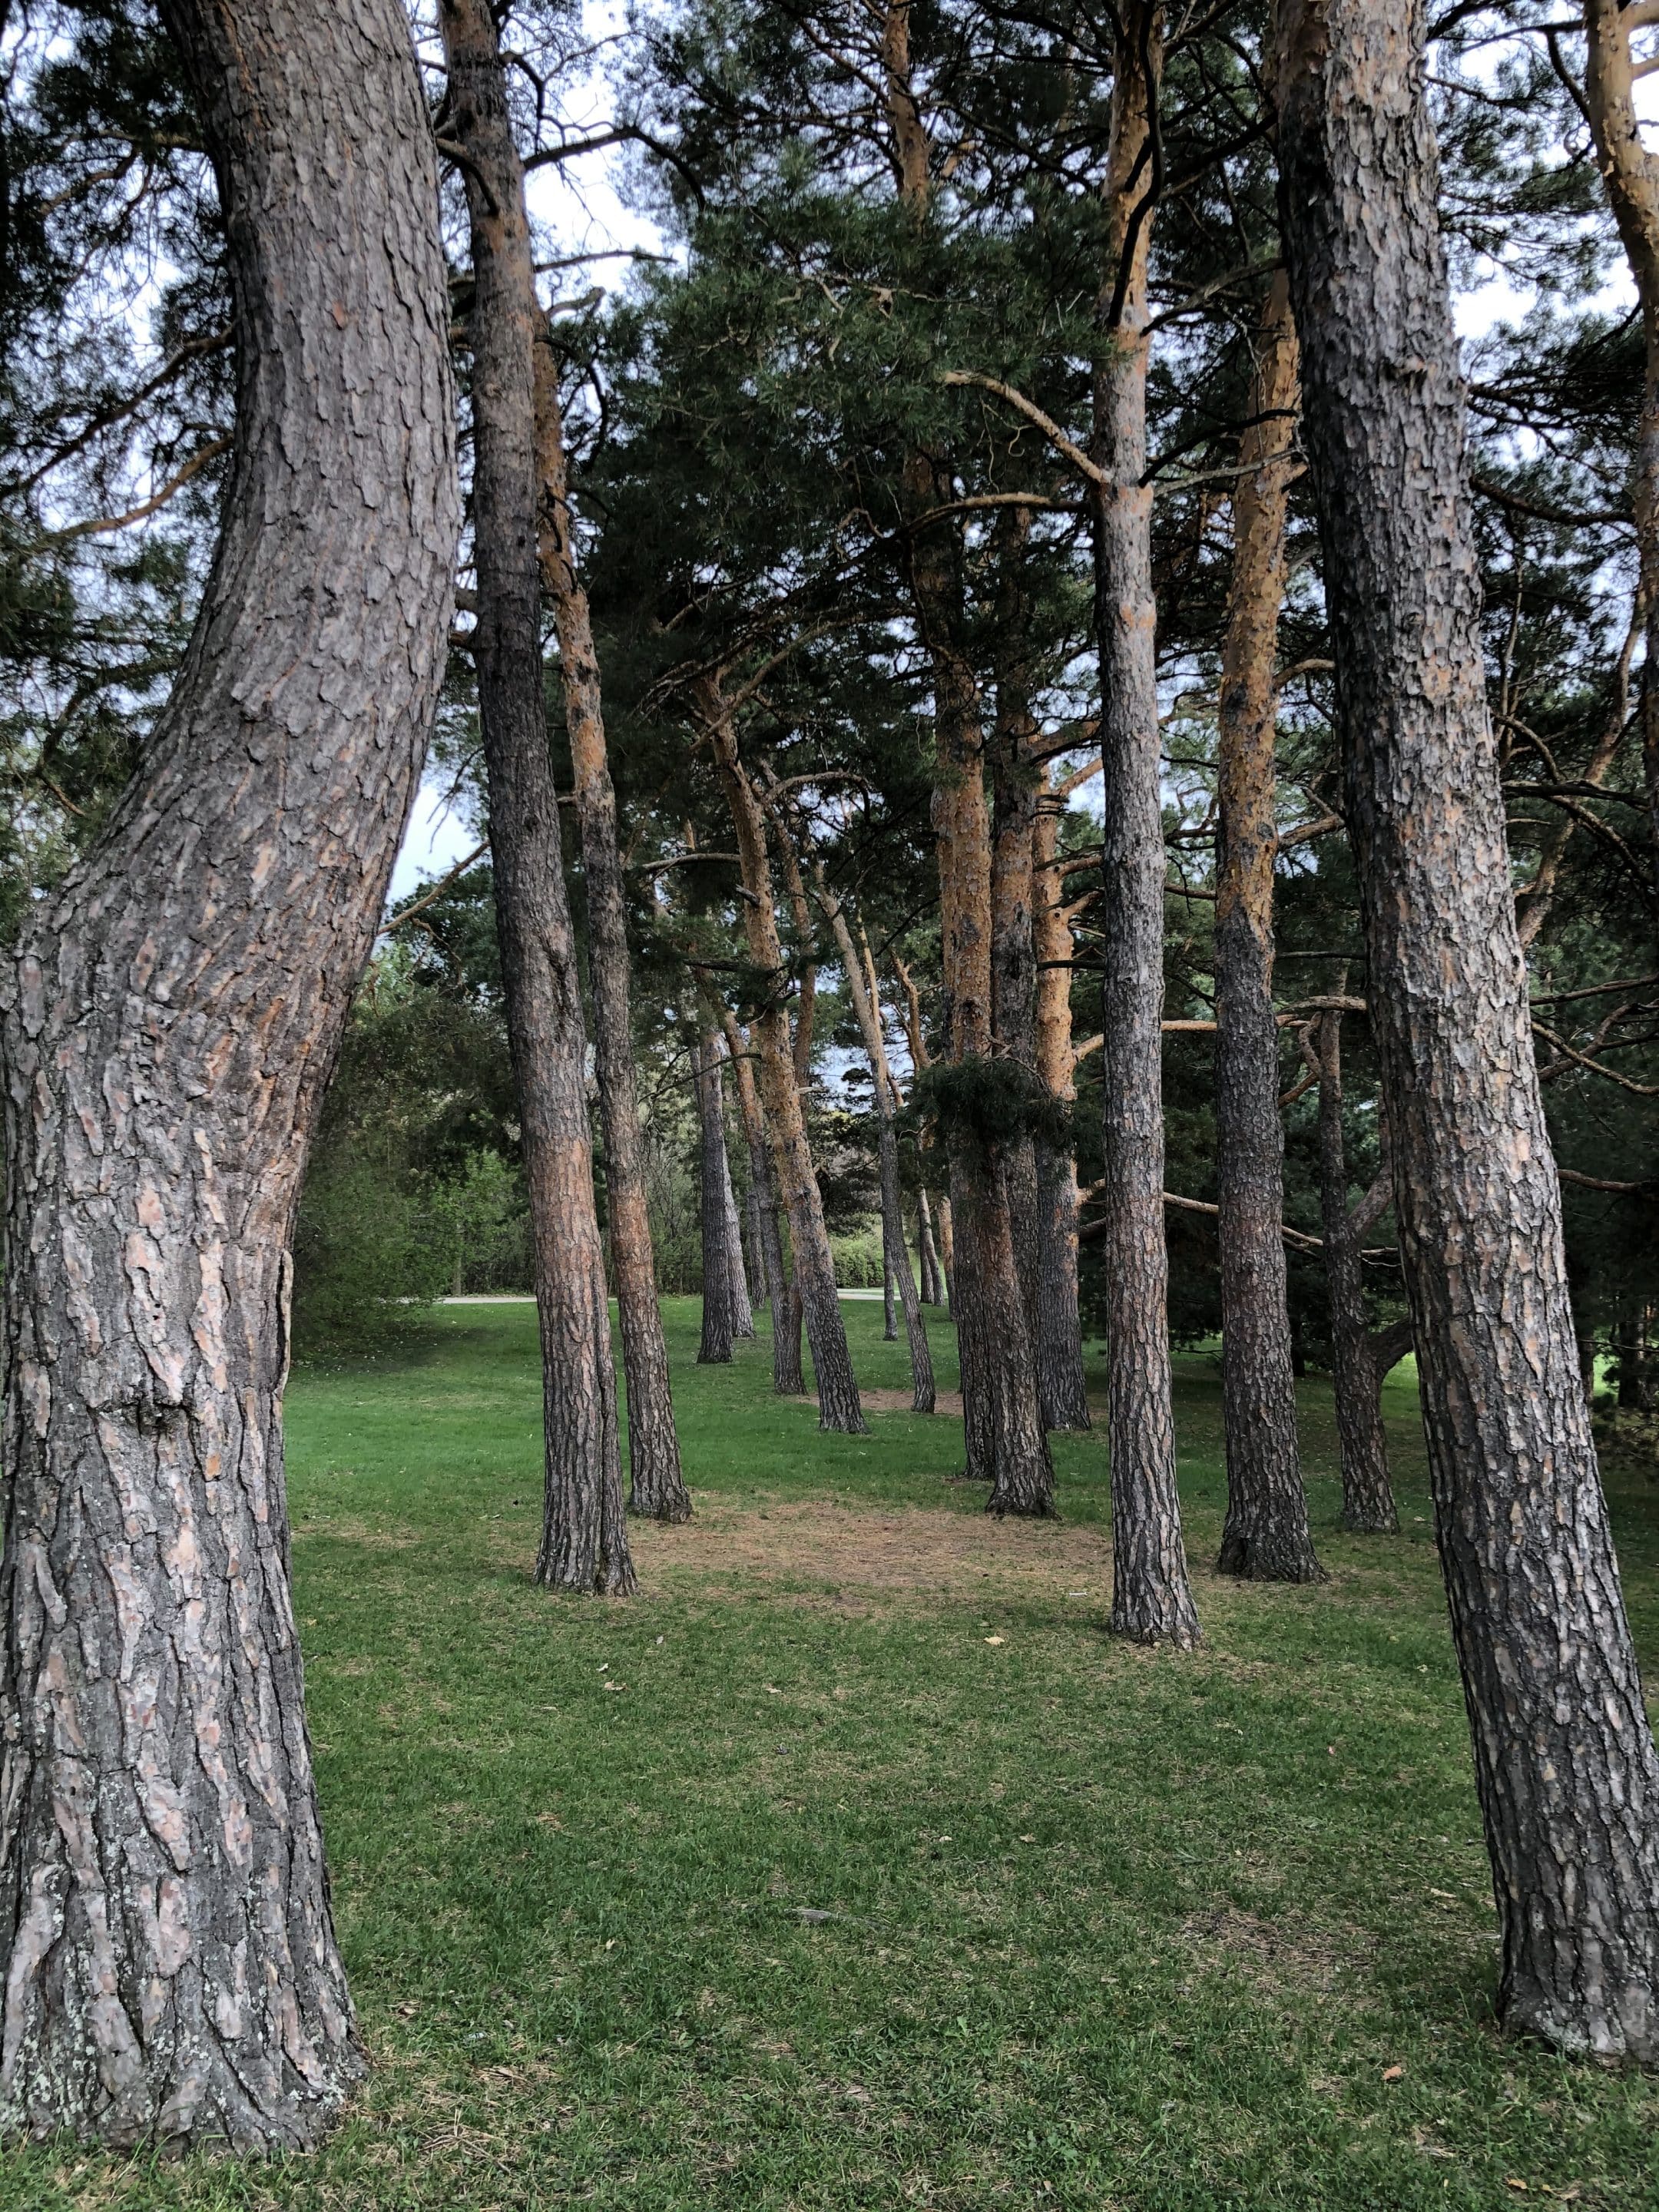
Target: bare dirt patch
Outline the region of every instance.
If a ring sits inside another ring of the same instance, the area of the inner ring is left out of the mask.
[[[981,1597],[989,1590],[1043,1601],[1109,1602],[1112,1547],[1102,1530],[1063,1523],[1021,1522],[927,1509],[854,1510],[828,1503],[790,1503],[742,1510],[699,1498],[696,1520],[676,1529],[635,1522],[630,1529],[630,1543],[643,1585],[683,1589],[687,1583],[733,1583],[796,1601],[832,1601],[858,1607]]]
[[[877,1389],[860,1388],[860,1401],[866,1413],[914,1413],[913,1393],[908,1389]],[[939,1390],[936,1396],[935,1417],[961,1420],[964,1413],[960,1391]]]
[[[1206,1966],[1232,1970],[1263,1989],[1278,1990],[1292,1986],[1328,1995],[1351,1983],[1353,1974],[1368,1967],[1374,1946],[1352,1928],[1320,1927],[1305,1919],[1269,1921],[1234,1907],[1224,1907],[1188,1920],[1181,1935]]]

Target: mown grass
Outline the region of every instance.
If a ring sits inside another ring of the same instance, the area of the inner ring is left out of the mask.
[[[1058,1442],[1064,1526],[994,1528],[961,1484],[956,1425],[883,1414],[866,1439],[819,1437],[812,1408],[771,1399],[765,1334],[726,1371],[695,1368],[696,1307],[669,1310],[678,1403],[700,1521],[688,1532],[641,1532],[641,1596],[616,1606],[553,1597],[532,1587],[539,1455],[533,1321],[528,1307],[449,1308],[399,1360],[296,1376],[289,1422],[296,1583],[337,1916],[374,2071],[349,2118],[319,2155],[256,2167],[34,2153],[0,2162],[0,2203],[26,2208],[543,2208],[576,2203],[642,2212],[1034,2206],[1146,2212],[1215,2207],[1466,2208],[1548,2198],[1619,2208],[1658,2204],[1656,2083],[1565,2063],[1494,2032],[1492,1908],[1408,1395],[1390,1396],[1405,1534],[1367,1543],[1339,1535],[1328,1391],[1307,1385],[1304,1434],[1328,1584],[1309,1590],[1231,1587],[1211,1575],[1223,1498],[1216,1369],[1194,1355],[1180,1375],[1183,1490],[1207,1644],[1194,1656],[1126,1650],[1104,1638],[1106,1473],[1098,1437]],[[1650,1668],[1659,1662],[1659,1487],[1628,1475],[1614,1495],[1626,1576]],[[902,1382],[902,1348],[881,1345],[878,1304],[847,1307],[861,1375],[875,1387]]]

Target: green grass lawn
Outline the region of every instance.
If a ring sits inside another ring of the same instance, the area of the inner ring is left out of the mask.
[[[1178,1406],[1188,1530],[1207,1642],[1196,1656],[1128,1650],[1108,1640],[1107,1472],[1100,1438],[1058,1440],[1061,1526],[993,1525],[962,1483],[957,1425],[882,1413],[866,1439],[820,1437],[811,1406],[773,1400],[765,1334],[727,1370],[696,1369],[696,1304],[669,1307],[677,1401],[699,1518],[689,1529],[637,1531],[641,1595],[625,1604],[554,1597],[531,1586],[539,1492],[538,1381],[530,1307],[449,1308],[396,1360],[295,1376],[288,1413],[297,1598],[338,1924],[374,2069],[349,2118],[316,2157],[252,2168],[36,2154],[0,2161],[0,2205],[10,2207],[615,2208],[615,2212],[841,2212],[841,2208],[1468,2208],[1571,2198],[1582,2206],[1659,2205],[1659,2084],[1565,2063],[1493,2030],[1493,1915],[1409,1395],[1389,1395],[1404,1534],[1367,1542],[1340,1535],[1328,1388],[1305,1386],[1303,1434],[1328,1584],[1312,1590],[1229,1586],[1211,1574],[1223,1506],[1218,1369],[1202,1355],[1182,1362]],[[1659,1486],[1626,1476],[1613,1492],[1626,1583],[1650,1674],[1659,1663]],[[878,1303],[846,1306],[862,1380],[901,1386],[903,1346],[882,1345]],[[956,1380],[945,1326],[933,1325],[942,1382]]]

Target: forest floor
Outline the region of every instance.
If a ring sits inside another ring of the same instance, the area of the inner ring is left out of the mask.
[[[39,2152],[0,2160],[0,2204],[11,2208],[337,2208],[337,2212],[524,2212],[576,2203],[628,2212],[845,2212],[895,2207],[1195,2212],[1200,2208],[1486,2208],[1526,2201],[1621,2208],[1659,2205],[1659,2082],[1564,2063],[1494,2031],[1494,1917],[1408,1386],[1389,1398],[1404,1533],[1386,1541],[1340,1535],[1328,1388],[1305,1386],[1304,1437],[1327,1584],[1304,1589],[1231,1585],[1212,1575],[1223,1501],[1217,1365],[1203,1354],[1182,1360],[1178,1407],[1187,1528],[1207,1641],[1197,1655],[1149,1654],[1108,1640],[1107,1468],[1099,1436],[1056,1440],[1062,1522],[994,1525],[959,1480],[960,1429],[896,1411],[873,1415],[867,1438],[820,1437],[811,1404],[773,1400],[765,1331],[726,1370],[697,1370],[696,1304],[669,1307],[677,1400],[698,1518],[686,1529],[635,1528],[641,1595],[623,1604],[551,1596],[531,1585],[540,1488],[535,1321],[528,1306],[446,1308],[395,1358],[295,1375],[289,1409],[295,1578],[337,1915],[374,2071],[346,2122],[315,2157],[250,2168]],[[1659,1482],[1611,1477],[1622,1560],[1650,1680],[1659,1681]],[[903,1346],[883,1345],[878,1304],[846,1305],[856,1361],[872,1392],[902,1388]],[[957,1381],[948,1328],[933,1322],[942,1383]]]

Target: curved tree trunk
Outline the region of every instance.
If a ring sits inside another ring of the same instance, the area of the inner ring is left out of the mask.
[[[1075,1157],[1071,1146],[1039,1135],[1036,1145],[1037,1251],[1036,1293],[1040,1311],[1036,1338],[1040,1401],[1045,1425],[1052,1430],[1080,1431],[1090,1428],[1079,1310],[1078,1261],[1078,1192]],[[1051,1101],[1069,1114],[1076,1096],[1071,1004],[1072,940],[1057,862],[1059,818],[1052,796],[1042,793],[1033,826],[1033,942],[1035,969],[1036,1071]]]
[[[776,1176],[790,1229],[797,1292],[815,1370],[821,1427],[836,1432],[864,1433],[865,1425],[837,1295],[833,1258],[810,1149],[782,990],[787,972],[777,925],[763,811],[739,757],[729,713],[712,681],[702,703],[712,749],[728,797],[748,898],[742,902],[749,951],[768,994],[751,1025],[759,1055],[761,1097]]]
[[[732,1358],[733,1308],[729,1277],[731,1249],[726,1212],[727,1170],[721,1101],[720,1056],[715,1035],[710,1030],[703,1033],[698,1048],[694,1078],[700,1127],[699,1192],[702,1273],[702,1333],[697,1364],[730,1364]]]
[[[1273,1000],[1273,895],[1278,841],[1275,815],[1276,638],[1285,577],[1285,529],[1297,405],[1297,338],[1283,270],[1274,276],[1263,317],[1233,500],[1233,556],[1219,696],[1218,782],[1219,841],[1215,934],[1217,1124],[1223,1341],[1222,1367],[1228,1504],[1218,1568],[1245,1578],[1306,1583],[1320,1580],[1299,1462],[1283,1235],[1283,1136],[1279,1104],[1279,1037]]]
[[[1468,519],[1463,391],[1437,221],[1436,152],[1425,82],[1423,9],[1370,0],[1291,0],[1279,19],[1281,207],[1304,359],[1304,430],[1324,544],[1350,830],[1359,872],[1371,1008],[1389,1124],[1401,1250],[1413,1319],[1437,1528],[1502,1930],[1501,2016],[1565,2051],[1650,2061],[1659,2058],[1659,1763],[1645,1711],[1577,1364],[1554,1167],[1539,1091],[1481,648],[1479,571]]]
[[[1194,1645],[1200,1632],[1182,1542],[1167,1311],[1168,1261],[1164,1228],[1162,1045],[1165,876],[1151,544],[1152,489],[1146,480],[1147,258],[1151,212],[1139,207],[1161,67],[1162,22],[1154,0],[1130,0],[1123,11],[1112,99],[1104,273],[1095,380],[1093,459],[1105,481],[1091,483],[1095,560],[1095,617],[1102,672],[1101,742],[1103,769],[1102,991],[1103,1127],[1101,1227],[1107,1289],[1109,1439],[1114,1517],[1113,1632],[1139,1641]],[[1110,308],[1124,276],[1115,324]]]
[[[1382,1376],[1377,1370],[1365,1309],[1359,1236],[1350,1212],[1344,1128],[1340,1042],[1341,1012],[1334,1009],[1322,1015],[1313,1036],[1319,1080],[1319,1122],[1322,1221],[1333,1342],[1334,1383],[1343,1493],[1342,1525],[1355,1533],[1394,1533],[1399,1525],[1389,1469],[1380,1396]]]
[[[331,1919],[290,1587],[281,1408],[288,1372],[292,1224],[307,1146],[384,901],[443,671],[457,523],[447,299],[430,131],[402,9],[383,0],[332,13],[280,0],[164,0],[216,163],[236,307],[238,428],[222,534],[185,665],[139,771],[97,843],[29,921],[0,969],[8,1168],[0,1597],[0,2134],[266,2152],[307,2147],[325,2130],[363,2065]]]
[[[577,575],[556,362],[544,328],[536,349],[536,422],[541,501],[540,572],[555,623],[581,844],[595,1057],[604,1144],[609,1236],[626,1376],[631,1512],[674,1524],[691,1517],[691,1501],[683,1474],[651,1239],[647,1176],[634,1065],[626,901],[618,841],[616,794],[609,768],[599,671],[586,595]]]
[[[604,1250],[595,1209],[581,992],[544,711],[534,362],[543,331],[519,164],[489,0],[442,0],[439,15],[447,59],[450,128],[469,158],[463,173],[471,222],[475,293],[471,314],[474,536],[477,616],[472,639],[489,801],[489,831],[507,1028],[520,1112],[543,1358],[545,1462],[543,1534],[534,1571],[539,1583],[601,1594],[624,1595],[635,1587],[623,1504],[617,1399]]]

